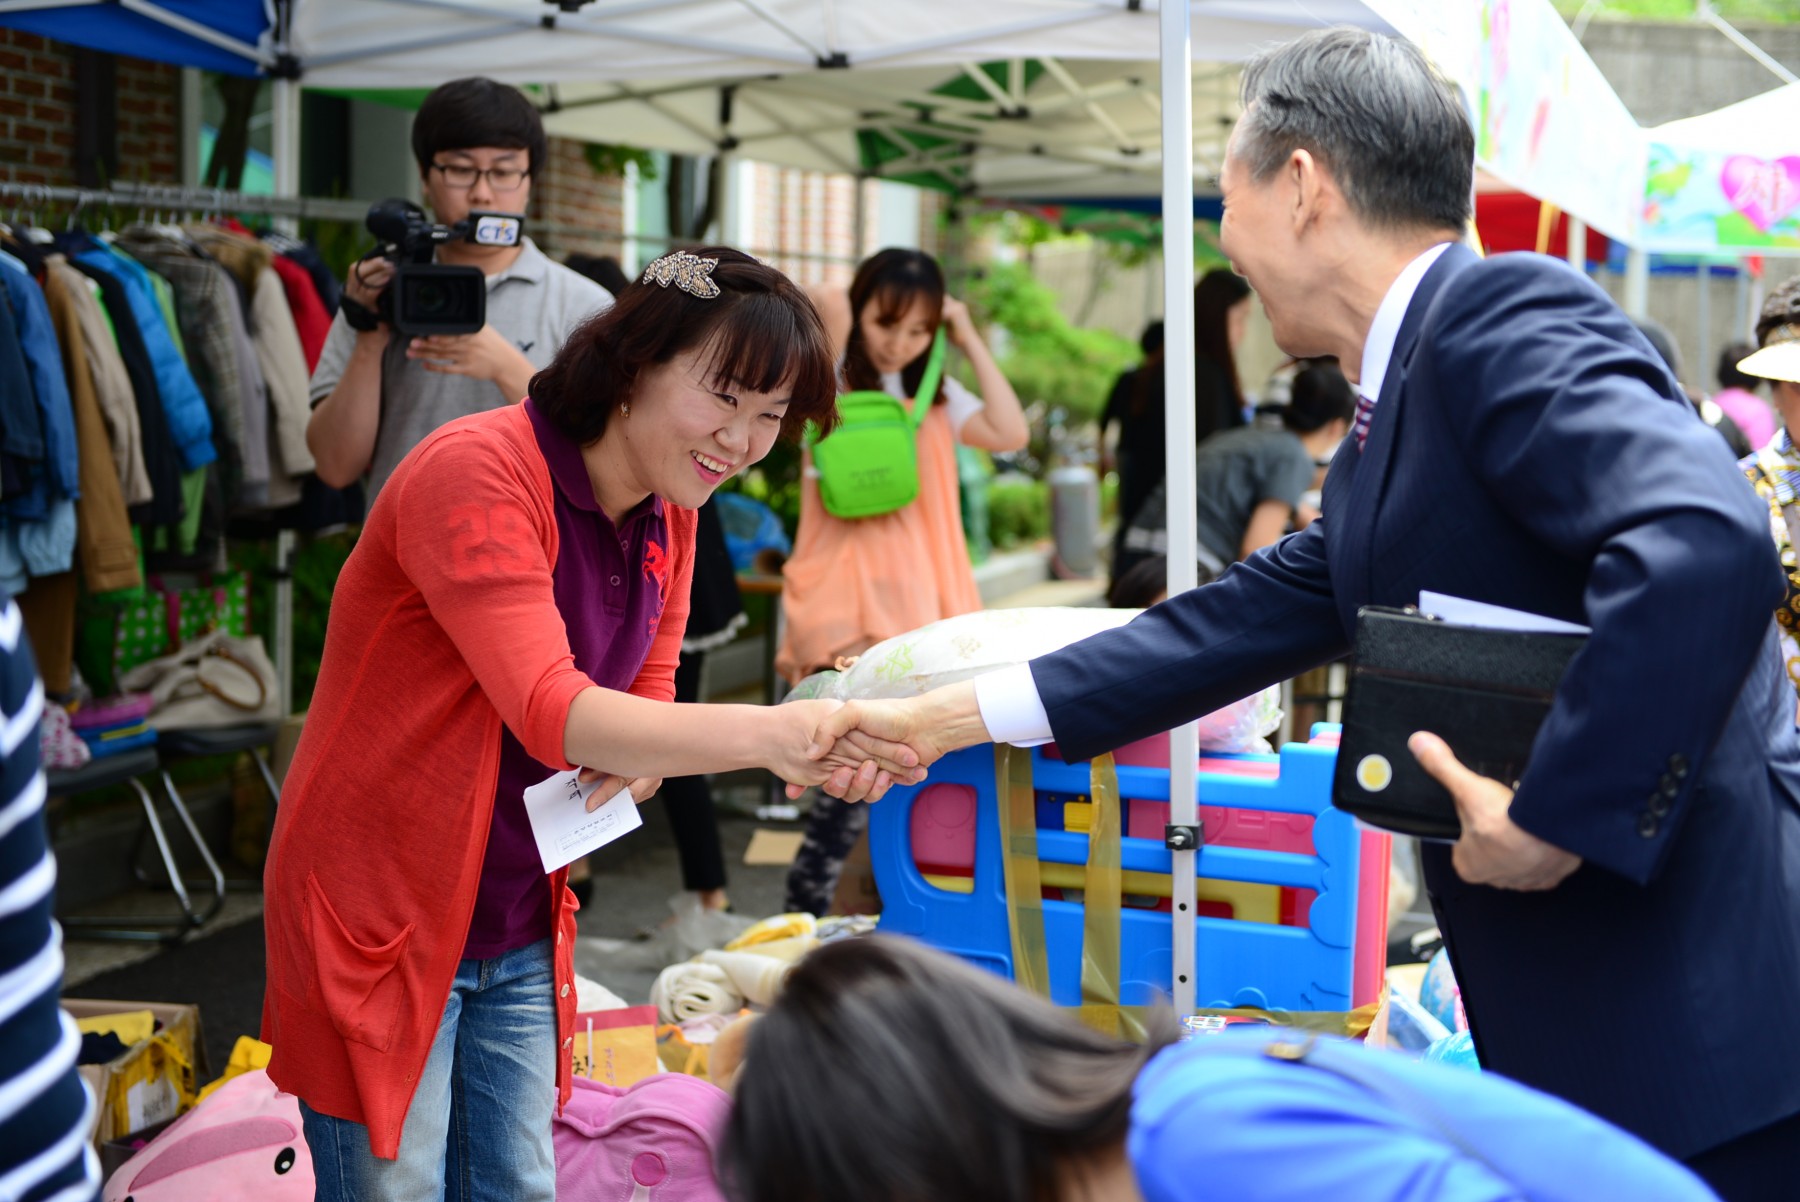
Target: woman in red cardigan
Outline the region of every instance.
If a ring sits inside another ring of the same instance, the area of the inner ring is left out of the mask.
[[[667,776],[763,766],[790,781],[875,797],[892,779],[873,764],[838,765],[811,749],[813,730],[834,705],[678,706],[669,703],[688,604],[696,510],[718,485],[812,421],[835,422],[832,357],[816,311],[787,277],[734,250],[712,249],[658,259],[637,286],[574,333],[522,404],[454,421],[423,441],[390,477],[338,582],[312,713],[288,776],[265,879],[268,976],[262,1035],[274,1046],[270,1077],[301,1101],[321,1199],[554,1198],[551,1107],[569,1094],[574,905],[562,871],[544,874],[520,796],[526,787],[577,764],[610,776],[595,801],[628,784],[640,802]]]

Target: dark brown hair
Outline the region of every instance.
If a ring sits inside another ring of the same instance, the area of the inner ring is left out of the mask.
[[[1246,280],[1228,269],[1218,268],[1209,271],[1195,286],[1194,313],[1195,348],[1197,363],[1211,363],[1217,370],[1217,380],[1198,369],[1195,373],[1197,436],[1199,441],[1214,432],[1211,424],[1214,412],[1224,410],[1235,412],[1243,408],[1242,389],[1229,336],[1229,310],[1252,293]],[[1165,344],[1160,338],[1153,349],[1146,347],[1146,357],[1135,377],[1131,403],[1132,415],[1142,418],[1152,415],[1152,398],[1162,396]],[[1212,388],[1217,383],[1229,390],[1225,404],[1200,404],[1200,391]]]
[[[852,322],[845,350],[844,379],[850,390],[880,390],[882,377],[869,358],[861,330],[861,318],[866,305],[878,305],[874,317],[882,324],[898,323],[914,300],[923,297],[931,311],[930,322],[934,329],[939,325],[946,288],[942,270],[933,258],[919,251],[891,248],[879,252],[862,263],[850,284],[849,294]],[[901,370],[902,384],[909,398],[917,393],[931,352],[929,347]],[[942,382],[933,403],[943,399]]]
[[[547,158],[547,139],[538,110],[518,88],[483,77],[468,77],[447,82],[433,89],[422,102],[411,127],[411,145],[421,176],[427,175],[437,153],[480,148],[516,149],[528,152],[528,175],[537,176]]]
[[[1775,330],[1786,324],[1800,324],[1800,275],[1785,283],[1768,295],[1762,307],[1755,329],[1758,346],[1767,345],[1768,336]]]
[[[1122,1145],[1128,1131],[1133,1083],[1149,1058],[1174,1035],[1172,1015],[1151,1014],[1152,1038],[1143,1047],[1105,1035],[992,974],[904,938],[874,936],[826,944],[797,964],[769,1012],[752,1024],[732,1112],[719,1155],[721,1183],[734,1202],[1039,1202],[1055,1198],[1063,1171]]]
[[[675,283],[664,286],[647,279],[626,288],[613,305],[587,320],[572,333],[550,364],[531,379],[529,393],[534,404],[561,433],[583,447],[601,436],[613,411],[629,401],[641,373],[684,352],[706,347],[708,369],[742,388],[761,393],[787,388],[791,397],[782,425],[782,437],[794,441],[809,420],[827,434],[837,424],[835,379],[829,343],[817,311],[805,293],[784,274],[737,250],[706,246],[690,253],[716,262],[708,277],[719,287],[719,295],[708,299],[692,295]]]
[[[1223,386],[1228,390],[1230,411],[1243,409],[1244,400],[1234,352],[1229,336],[1229,311],[1250,296],[1252,291],[1247,281],[1229,268],[1213,268],[1196,283],[1194,298],[1194,344],[1197,358],[1211,361],[1217,369]]]

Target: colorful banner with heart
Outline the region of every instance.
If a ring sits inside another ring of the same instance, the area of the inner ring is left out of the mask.
[[[1770,160],[1737,153],[1726,158],[1720,177],[1720,185],[1729,203],[1761,232],[1766,233],[1779,221],[1800,206],[1800,156],[1792,155]]]

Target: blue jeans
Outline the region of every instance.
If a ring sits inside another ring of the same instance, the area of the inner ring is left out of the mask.
[[[460,962],[431,1052],[409,1107],[395,1161],[374,1157],[365,1125],[320,1114],[301,1102],[305,1137],[313,1157],[319,1202],[555,1202],[555,1160],[552,1145],[552,1118],[556,1098],[557,1036],[551,941],[546,939],[495,958]]]

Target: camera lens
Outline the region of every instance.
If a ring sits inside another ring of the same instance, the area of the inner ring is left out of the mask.
[[[426,280],[419,282],[411,298],[414,311],[422,318],[428,319],[441,316],[450,308],[453,302],[450,291],[435,281]]]

